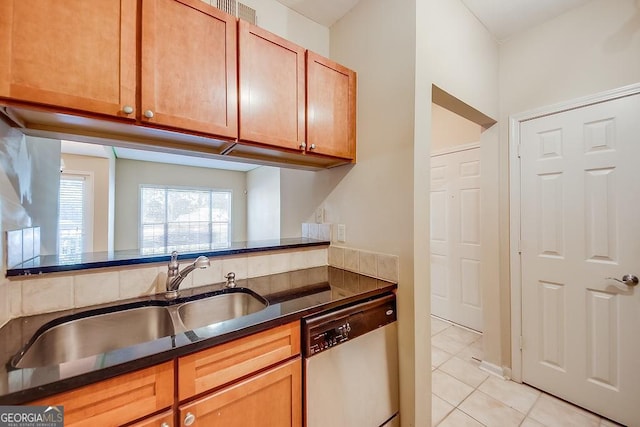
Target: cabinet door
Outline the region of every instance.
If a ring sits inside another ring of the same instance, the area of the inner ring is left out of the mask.
[[[167,411],[160,414],[146,418],[145,419],[127,426],[129,427],[174,427],[174,415],[175,415],[173,411]]]
[[[180,420],[180,426],[235,427],[287,427],[302,426],[301,367],[301,362],[298,358],[275,368],[249,378],[239,383],[223,389],[179,408]]]
[[[137,0],[67,0],[63,1],[3,0],[0,4],[0,70],[0,97],[93,113],[132,118],[136,100],[136,26]],[[122,111],[125,106],[131,107],[129,115]]]
[[[356,76],[355,72],[335,62],[311,52],[307,52],[307,151],[354,160],[356,153]]]
[[[239,134],[240,140],[265,144],[298,150],[305,140],[305,49],[240,19],[239,24],[239,75],[240,121]]]
[[[235,18],[198,0],[144,0],[142,10],[141,77],[141,108],[138,115],[142,122],[162,125],[231,138],[237,138],[237,31]]]
[[[174,400],[174,375],[173,362],[167,362],[160,365],[123,375],[33,402],[29,405],[64,405],[65,426],[80,427],[87,427],[100,426],[105,427],[122,425],[171,406]]]

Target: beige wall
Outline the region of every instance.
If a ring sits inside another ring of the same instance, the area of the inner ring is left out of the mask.
[[[444,2],[433,0],[428,2],[417,1],[417,28],[416,117],[426,118],[422,120],[416,119],[416,143],[429,139],[432,131],[431,114],[431,84],[435,85],[490,117],[498,118],[498,45],[492,36],[464,5],[461,1],[450,1]],[[481,260],[481,280],[483,304],[484,344],[484,361],[501,367],[505,363],[500,357],[501,340],[498,277],[498,191],[498,166],[498,131],[492,128],[482,133],[480,137],[481,148],[482,182],[484,200],[481,210],[483,252]],[[430,177],[423,172],[416,180],[427,181]],[[429,313],[429,306],[424,306],[424,312]],[[423,259],[428,260],[426,253]]]
[[[416,339],[414,312],[414,182],[413,178],[414,160],[415,26],[415,0],[402,0],[393,4],[394,19],[389,19],[389,2],[382,0],[368,0],[359,3],[341,20],[331,28],[331,58],[358,72],[357,148],[358,164],[346,166],[302,176],[296,183],[286,180],[292,194],[283,191],[283,200],[304,200],[297,212],[298,219],[312,217],[315,209],[321,206],[325,208],[327,222],[345,224],[347,242],[342,246],[399,256],[399,278],[398,301],[399,325],[399,353],[401,364],[401,418],[404,425],[427,425],[430,421],[416,417],[416,407],[422,409],[430,402],[428,336],[420,332],[420,339]],[[290,177],[303,174],[297,171],[285,174]]]
[[[232,241],[246,241],[247,202],[244,192],[246,188],[246,173],[243,172],[164,164],[123,159],[117,159],[116,164],[115,219],[115,250],[122,250],[138,248],[139,192],[140,184],[168,185],[210,188],[232,190]]]
[[[113,208],[110,204],[110,160],[107,158],[94,157],[70,154],[62,154],[61,156],[65,163],[65,170],[69,171],[90,172],[93,174],[93,252],[106,251],[109,249],[109,240],[112,239],[113,229],[109,227],[112,222]]]
[[[501,330],[503,337],[502,358],[510,361],[510,349],[507,341],[510,331],[509,301],[510,295],[509,266],[509,216],[508,119],[509,115],[631,84],[640,82],[640,8],[636,0],[594,0],[556,18],[514,37],[500,46],[500,248],[500,299],[502,315]]]
[[[432,125],[431,136],[431,152],[435,153],[463,145],[474,143],[479,143],[482,130],[481,126],[461,116],[438,105],[432,103],[432,117],[431,121]]]
[[[280,222],[281,208],[280,185],[280,168],[265,166],[261,166],[246,173],[247,203],[247,240],[250,241],[280,238]]]

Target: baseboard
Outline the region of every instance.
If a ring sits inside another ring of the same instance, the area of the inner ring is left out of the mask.
[[[479,368],[491,374],[504,379],[509,379],[510,375],[509,376],[510,372],[505,372],[509,370],[508,368],[503,368],[491,363],[486,361],[482,361],[479,366]]]

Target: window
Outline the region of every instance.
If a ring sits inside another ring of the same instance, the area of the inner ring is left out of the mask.
[[[60,261],[71,262],[80,260],[82,252],[92,252],[92,195],[93,187],[91,174],[82,172],[65,172],[61,174],[59,194],[58,239],[58,252]]]
[[[231,216],[231,191],[223,190],[165,187],[142,185],[141,189],[140,230],[140,249],[143,254],[163,253],[175,250],[180,251],[193,251],[211,249],[225,248],[230,246]]]

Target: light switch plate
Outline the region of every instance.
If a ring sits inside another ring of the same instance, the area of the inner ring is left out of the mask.
[[[345,224],[338,224],[337,227],[337,241],[342,243],[346,242],[346,228]]]

